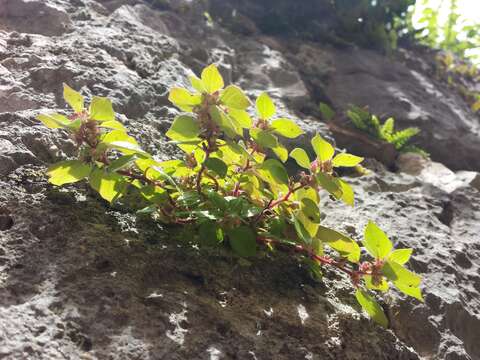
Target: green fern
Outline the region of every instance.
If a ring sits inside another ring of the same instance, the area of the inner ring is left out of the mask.
[[[396,150],[400,152],[413,152],[418,153],[425,157],[429,157],[428,153],[422,149],[412,145],[408,145],[408,142],[416,135],[420,132],[420,129],[413,127],[407,128],[399,131],[395,131],[395,121],[393,117],[389,118],[382,124],[378,117],[369,113],[366,109],[355,106],[351,106],[351,108],[347,111],[347,115],[357,129],[361,130],[378,139],[393,144]]]

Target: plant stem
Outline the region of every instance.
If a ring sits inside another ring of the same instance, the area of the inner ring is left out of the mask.
[[[263,245],[272,245],[276,246],[280,248],[283,247],[292,250],[320,263],[325,265],[329,265],[345,273],[351,277],[351,278],[355,278],[364,275],[370,275],[370,273],[355,270],[351,270],[345,267],[343,263],[335,260],[327,256],[321,256],[316,254],[311,250],[299,244],[292,244],[284,243],[280,241],[274,239],[270,239],[262,237],[257,237],[257,242]]]

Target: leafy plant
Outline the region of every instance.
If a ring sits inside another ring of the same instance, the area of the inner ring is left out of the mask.
[[[194,231],[193,239],[203,246],[226,246],[242,257],[252,257],[259,251],[286,251],[308,264],[313,274],[320,275],[323,266],[329,266],[347,275],[352,281],[359,303],[373,319],[384,326],[388,323],[385,315],[370,293],[374,291],[386,292],[390,281],[400,291],[421,300],[420,277],[403,267],[412,253],[411,249],[394,249],[391,242],[382,230],[372,222],[368,222],[362,243],[368,254],[363,254],[357,242],[335,230],[321,225],[320,206],[320,190],[324,188],[333,198],[354,206],[354,192],[347,182],[337,176],[334,169],[338,167],[354,167],[364,159],[347,153],[335,153],[335,148],[318,134],[311,141],[315,156],[313,161],[303,149],[297,148],[289,153],[281,142],[281,138],[295,138],[304,132],[292,119],[276,117],[276,106],[265,92],[256,99],[256,114],[252,117],[247,111],[252,105],[250,100],[239,87],[232,85],[226,86],[217,68],[212,64],[203,70],[200,77],[190,76],[193,91],[177,87],[170,90],[169,100],[183,112],[175,118],[166,136],[184,152],[183,159],[159,161],[143,150],[134,138],[128,135],[123,125],[117,121],[110,100],[95,96],[87,109],[81,95],[65,85],[64,97],[75,113],[67,117],[57,113],[41,115],[37,118],[48,127],[63,129],[70,133],[78,148],[78,158],[59,162],[48,169],[49,182],[55,185],[63,185],[85,180],[104,199],[111,203],[119,201],[129,191],[141,196],[150,205],[140,211],[153,214],[158,220],[168,224],[187,226]],[[291,156],[303,170],[290,177],[283,164]],[[267,156],[271,151],[276,157]]]
[[[393,144],[396,150],[403,152],[413,152],[418,153],[425,157],[429,157],[428,153],[422,149],[416,146],[408,144],[411,139],[421,131],[418,128],[412,127],[401,130],[395,130],[395,123],[394,118],[390,117],[382,124],[378,117],[368,112],[365,108],[361,108],[356,106],[352,106],[347,112],[348,117],[356,128],[380,140]],[[335,116],[335,112],[327,104],[321,103],[320,106],[320,111],[324,119],[329,121]]]

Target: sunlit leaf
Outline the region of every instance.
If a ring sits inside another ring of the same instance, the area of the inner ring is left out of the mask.
[[[194,117],[187,115],[181,115],[176,117],[171,126],[169,130],[167,131],[166,136],[173,140],[179,141],[197,139],[198,135],[200,134],[200,130],[198,122]]]
[[[352,239],[332,229],[322,226],[320,226],[317,233],[317,237],[323,242],[335,250],[339,252],[341,256],[347,257],[349,261],[356,263],[359,262],[361,250],[357,243]]]
[[[391,242],[387,236],[376,224],[371,221],[369,221],[365,229],[364,236],[363,244],[368,252],[375,258],[380,259],[384,259],[390,252],[393,246]]]
[[[89,112],[90,118],[97,121],[115,121],[115,114],[112,105],[111,101],[107,98],[103,97],[93,97],[92,101],[90,105]]]
[[[75,113],[79,113],[83,111],[84,109],[84,97],[79,93],[71,88],[66,84],[64,82],[63,87],[63,93],[64,99],[70,106],[74,111]]]
[[[91,170],[91,166],[84,163],[78,160],[70,160],[57,163],[49,167],[47,173],[49,177],[49,182],[54,185],[60,186],[65,184],[74,183],[79,181],[85,178],[90,174]]]
[[[213,64],[207,67],[202,71],[201,78],[204,86],[207,93],[212,94],[219,90],[223,88],[224,82],[222,77],[216,66]]]
[[[263,92],[257,99],[256,102],[256,106],[257,112],[260,118],[266,120],[270,119],[276,113],[276,109],[274,104],[270,97],[269,97],[267,93]]]
[[[418,275],[406,269],[402,265],[392,261],[386,261],[382,269],[382,273],[402,292],[407,295],[411,296],[423,302],[423,298],[419,287],[421,282],[421,277]]]
[[[91,174],[89,178],[89,182],[92,188],[98,192],[102,198],[110,202],[117,198],[121,196],[123,191],[125,187],[125,181],[123,177],[115,173],[104,172],[103,170],[99,169],[95,169]]]
[[[330,143],[326,141],[318,134],[311,140],[311,142],[314,150],[319,159],[323,162],[331,160],[333,156],[335,151],[333,147]]]
[[[296,123],[289,119],[281,118],[280,119],[276,119],[271,122],[271,126],[274,131],[278,134],[287,138],[295,138],[303,134],[304,134],[304,132]]]
[[[304,168],[306,169],[310,169],[310,160],[305,150],[304,150],[300,148],[296,148],[291,151],[290,156],[291,157],[296,161],[299,166]]]
[[[71,122],[66,116],[59,114],[54,113],[52,114],[41,114],[37,116],[37,119],[41,121],[45,126],[52,129],[61,128],[66,128]]]
[[[227,107],[239,110],[243,110],[247,109],[251,105],[250,101],[240,88],[234,85],[230,85],[224,89],[221,93],[220,97],[220,101]]]
[[[407,249],[397,249],[391,252],[388,257],[389,261],[395,262],[399,264],[405,264],[410,258],[413,251],[413,249],[409,248]]]
[[[252,127],[252,120],[250,116],[247,112],[243,110],[239,110],[232,108],[230,108],[228,114],[231,117],[237,122],[240,127],[248,129]]]
[[[353,167],[357,165],[364,160],[362,159],[364,158],[350,154],[344,153],[340,153],[334,157],[332,161],[332,165],[335,167]]]

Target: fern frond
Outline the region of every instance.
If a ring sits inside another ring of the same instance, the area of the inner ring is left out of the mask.
[[[401,150],[412,137],[416,135],[420,132],[420,129],[412,127],[393,133],[391,137],[391,141],[390,142],[394,145],[397,150]]]
[[[388,141],[391,137],[394,132],[394,119],[393,117],[389,117],[384,123],[381,128],[381,133],[383,138]]]
[[[408,152],[412,153],[416,153],[422,156],[427,159],[430,158],[430,154],[426,151],[417,146],[413,145],[407,145],[409,146],[404,146],[401,150],[402,153],[408,153]]]

